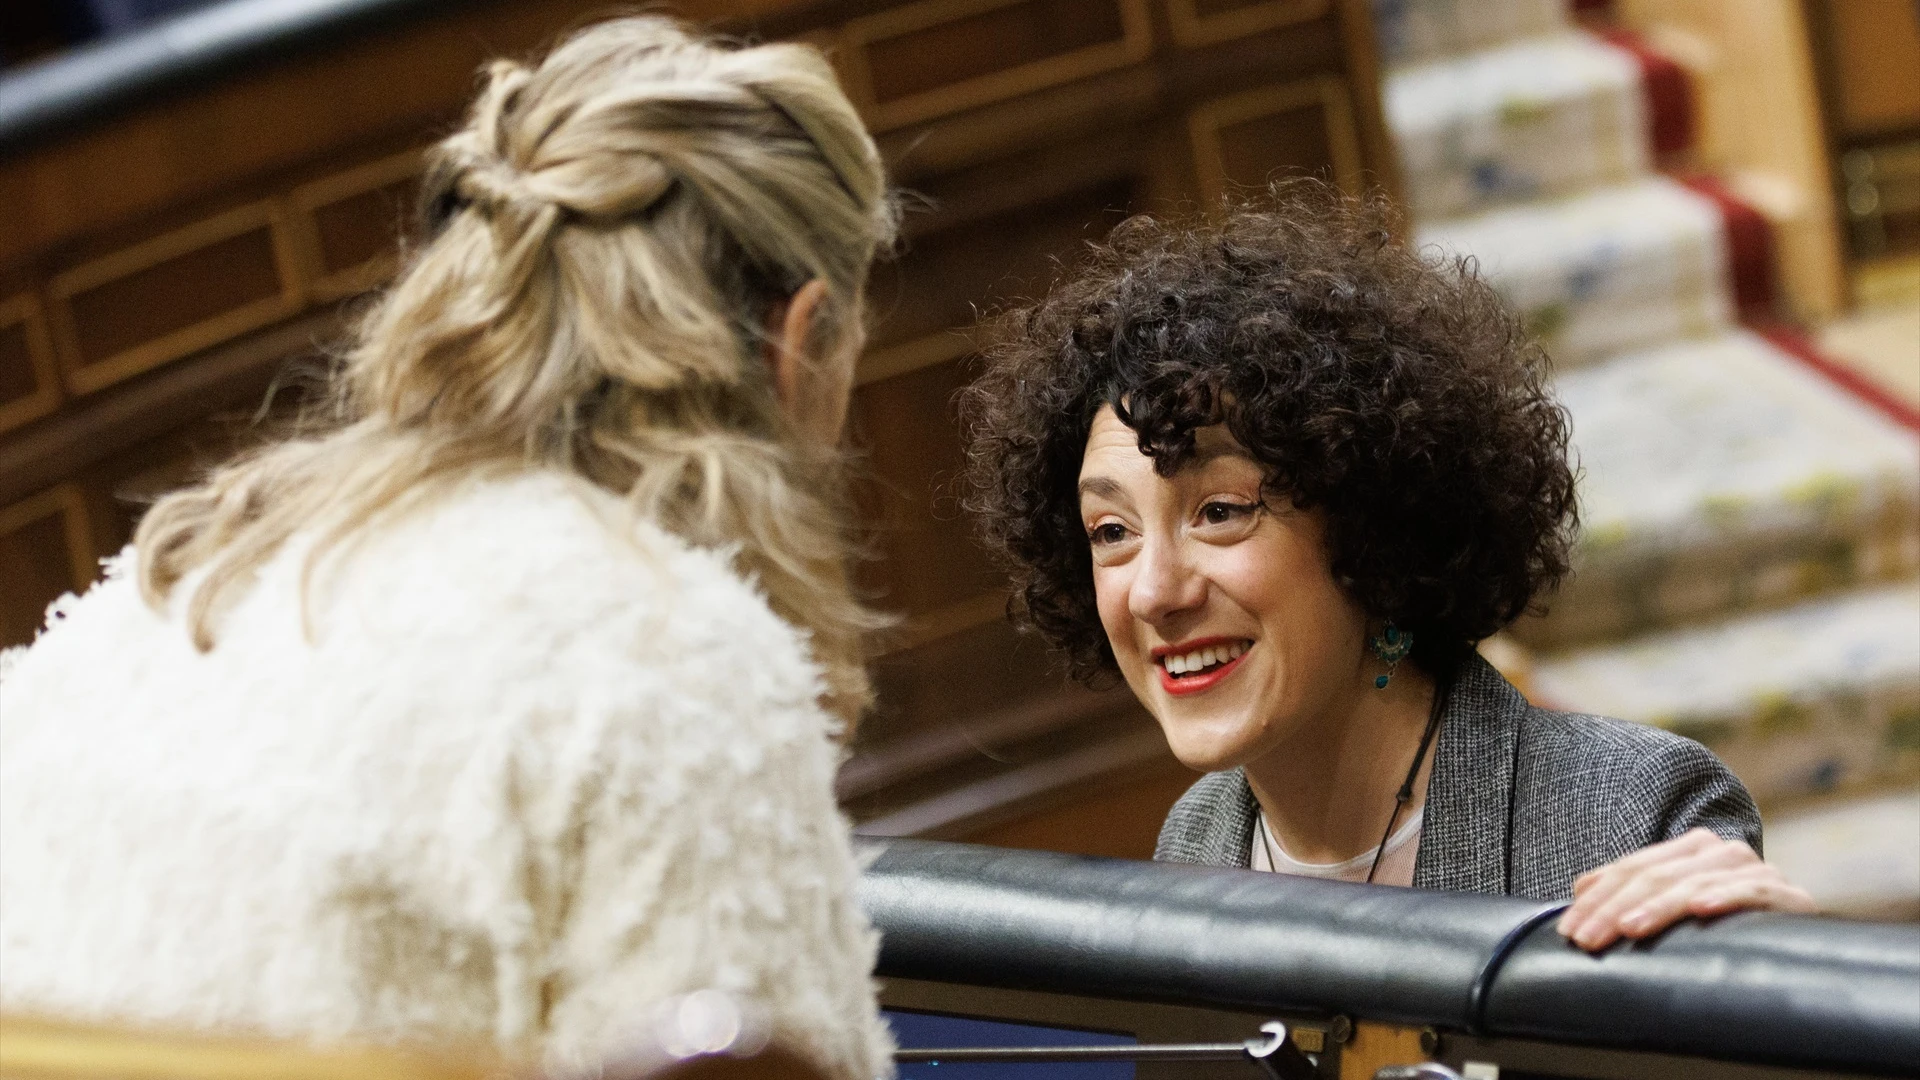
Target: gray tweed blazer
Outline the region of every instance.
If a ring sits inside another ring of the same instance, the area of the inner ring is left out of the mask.
[[[1442,713],[1414,877],[1414,887],[1555,900],[1570,898],[1573,879],[1585,871],[1698,826],[1761,850],[1761,823],[1755,803],[1742,785],[1713,754],[1692,740],[1642,725],[1596,716],[1556,712],[1534,706],[1477,654],[1462,665]],[[1246,868],[1258,809],[1243,771],[1236,769],[1202,776],[1173,807],[1159,836],[1155,860]]]

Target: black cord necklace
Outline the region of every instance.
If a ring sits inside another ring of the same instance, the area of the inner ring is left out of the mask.
[[[1395,804],[1365,880],[1372,883],[1401,812],[1411,799],[1416,778],[1426,758],[1437,731],[1450,688],[1450,680],[1436,679],[1430,714],[1414,760],[1395,798]]]

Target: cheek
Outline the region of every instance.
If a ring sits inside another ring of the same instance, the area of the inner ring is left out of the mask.
[[[1115,654],[1124,661],[1133,654],[1132,623],[1127,597],[1128,577],[1125,567],[1095,568],[1093,574],[1097,608],[1102,625]]]
[[[1303,676],[1348,658],[1364,633],[1365,616],[1334,581],[1317,548],[1284,540],[1260,545],[1244,545],[1223,562],[1215,578],[1221,592],[1258,621],[1263,635],[1277,650],[1286,668]]]

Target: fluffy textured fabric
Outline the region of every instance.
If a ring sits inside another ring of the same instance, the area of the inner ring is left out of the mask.
[[[123,555],[100,586],[55,605],[48,630],[0,668],[0,1007],[73,1016],[239,1029],[328,1040],[492,1039],[566,1068],[618,1048],[653,1001],[708,986],[756,998],[772,1008],[775,1030],[837,1077],[868,1078],[891,1071],[870,975],[878,942],[853,900],[858,868],[830,787],[839,754],[804,639],[715,553],[694,550],[649,526],[623,526],[619,504],[552,475],[475,482],[381,526],[321,565],[302,618],[303,542],[286,546],[217,625],[217,647],[197,654],[180,619],[192,578],[159,615],[142,602]]]
[[[1738,779],[1699,743],[1658,729],[1609,718],[1556,712],[1534,706],[1476,654],[1463,663],[1444,708],[1425,805],[1423,828],[1413,885],[1420,888],[1512,895],[1544,900],[1568,900],[1577,875],[1699,826],[1761,850],[1761,821],[1755,804]],[[1242,769],[1205,775],[1177,802],[1162,828],[1155,855],[1157,860],[1247,867],[1258,807]]]

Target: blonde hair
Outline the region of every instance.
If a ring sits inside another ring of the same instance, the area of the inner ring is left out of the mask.
[[[321,433],[285,440],[220,468],[199,486],[167,496],[146,515],[136,537],[141,590],[156,608],[189,571],[208,568],[187,609],[196,646],[211,649],[215,617],[297,529],[325,523],[306,565],[378,516],[464,475],[527,468],[558,470],[627,496],[638,512],[699,546],[729,546],[781,616],[808,632],[827,684],[825,703],[851,723],[871,700],[863,641],[881,620],[855,598],[847,578],[850,544],[838,451],[794,430],[760,354],[767,312],[811,279],[826,285],[807,364],[848,364],[862,341],[863,289],[871,259],[896,236],[896,216],[876,149],[819,52],[796,43],[737,47],[696,37],[667,19],[640,16],[604,22],[570,36],[533,69],[508,60],[491,63],[466,125],[432,149],[422,198],[437,229],[364,319],[331,385],[336,411]]]

